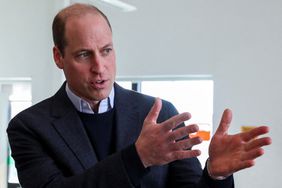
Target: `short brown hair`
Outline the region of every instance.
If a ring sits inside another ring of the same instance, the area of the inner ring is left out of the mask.
[[[53,41],[55,46],[57,46],[63,56],[65,47],[67,44],[67,42],[65,38],[65,26],[68,19],[68,18],[78,16],[76,17],[83,15],[87,13],[91,13],[100,14],[106,21],[110,29],[112,30],[110,23],[106,15],[96,7],[92,5],[88,4],[76,3],[63,9],[56,15],[53,21],[52,27]]]

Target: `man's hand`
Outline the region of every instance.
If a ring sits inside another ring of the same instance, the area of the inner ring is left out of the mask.
[[[263,126],[257,127],[248,132],[241,133],[233,135],[228,135],[228,129],[230,125],[232,118],[232,113],[230,109],[226,109],[223,114],[220,124],[213,137],[210,144],[209,151],[208,171],[213,178],[222,176],[227,177],[233,173],[242,169],[249,168],[255,164],[255,159],[260,156],[264,154],[263,146],[271,144],[271,138],[267,137],[258,138],[258,136],[268,133],[269,130],[267,126]]]
[[[155,165],[163,165],[173,161],[182,159],[187,158],[195,157],[200,155],[200,150],[186,150],[197,144],[201,143],[201,139],[197,137],[198,138],[185,139],[175,142],[177,140],[189,135],[191,133],[198,131],[198,125],[192,125],[179,128],[175,130],[172,130],[178,126],[178,125],[191,118],[191,115],[188,113],[183,113],[175,116],[161,123],[157,124],[157,119],[162,106],[161,99],[157,98],[153,106],[144,121],[142,130],[135,144],[137,152],[144,166],[147,167]]]

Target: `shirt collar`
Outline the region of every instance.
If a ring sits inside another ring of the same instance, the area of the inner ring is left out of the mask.
[[[67,95],[75,107],[78,111],[83,113],[94,114],[94,112],[91,108],[90,104],[85,100],[73,93],[70,89],[67,82],[65,90],[67,94]],[[100,103],[98,109],[98,113],[103,113],[108,111],[114,107],[114,87],[112,87],[112,89],[108,97],[100,101]]]

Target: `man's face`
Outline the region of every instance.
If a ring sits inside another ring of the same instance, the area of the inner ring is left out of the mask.
[[[64,50],[64,56],[61,55],[56,47],[54,49],[54,56],[57,66],[63,70],[70,88],[75,94],[86,100],[93,102],[97,102],[108,97],[114,83],[116,71],[115,56],[112,39],[112,33],[105,19],[101,15],[90,13],[82,16],[70,18],[67,21],[65,28],[65,37],[67,45]]]

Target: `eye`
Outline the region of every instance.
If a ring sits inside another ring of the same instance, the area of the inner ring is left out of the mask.
[[[109,47],[102,50],[102,56],[106,56],[109,55],[109,54],[112,50],[113,49]]]
[[[84,59],[88,58],[91,54],[90,52],[86,51],[82,51],[78,53],[76,57],[79,58]]]

